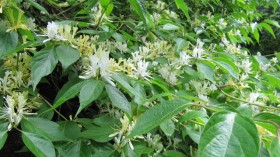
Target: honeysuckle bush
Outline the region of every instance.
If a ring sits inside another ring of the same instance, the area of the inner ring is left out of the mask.
[[[247,47],[258,44],[261,36],[260,32],[266,31],[276,38],[274,31],[280,27],[277,21],[264,18],[258,8],[267,7],[276,12],[280,3],[276,0],[234,0],[230,1],[210,0],[171,1],[157,0],[152,1],[132,0],[125,1],[105,0],[0,0],[0,42],[1,70],[0,87],[1,91],[0,138],[0,149],[4,146],[10,131],[14,129],[20,132],[24,147],[36,156],[59,157],[120,156],[179,156],[219,157],[230,156],[240,156],[249,157],[266,156],[277,157],[280,152],[280,107],[280,86],[279,65],[280,53],[276,52],[267,57],[260,52],[251,52]]]

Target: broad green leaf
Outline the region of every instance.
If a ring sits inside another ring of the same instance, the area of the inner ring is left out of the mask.
[[[54,69],[57,63],[58,63],[58,59],[55,53],[55,48],[53,47],[48,47],[36,53],[34,57],[33,58],[31,68],[31,73],[32,79],[33,89],[34,91],[37,85],[40,81],[42,77],[49,75]]]
[[[26,48],[29,47],[34,47],[43,45],[43,42],[41,41],[31,41],[27,42],[25,44],[19,45],[14,49],[11,50],[3,54],[0,53],[0,57],[5,56],[11,55],[21,51]]]
[[[121,87],[124,91],[130,94],[135,96],[139,95],[137,91],[129,84],[127,80],[126,80],[122,77],[118,75],[113,75],[112,77]]]
[[[164,27],[161,29],[166,30],[177,30],[181,28],[173,24],[169,23],[162,26]]]
[[[253,35],[258,43],[259,43],[260,35],[258,29],[256,29],[253,31]]]
[[[100,126],[108,127],[109,126],[114,127],[120,125],[120,123],[119,119],[118,119],[114,117],[109,115],[110,114],[106,114],[102,115],[102,114],[100,115],[96,118],[93,119],[92,122],[97,125]]]
[[[6,32],[6,30],[0,30],[0,56],[2,56],[9,52],[10,51],[16,48],[16,47],[18,43],[18,33],[15,31],[10,32]]]
[[[101,0],[99,1],[101,5],[101,6],[106,7],[108,6],[111,0]]]
[[[202,132],[198,130],[195,130],[195,129],[191,127],[185,126],[183,132],[183,134],[188,135],[194,142],[198,144],[199,143]]]
[[[267,30],[274,38],[276,38],[273,30],[270,25],[269,25],[266,23],[260,23],[260,26]]]
[[[66,70],[66,69],[80,58],[80,54],[79,53],[76,49],[71,47],[71,46],[64,45],[60,45],[56,47],[55,50],[57,56],[59,61],[60,61],[64,70]]]
[[[205,113],[206,112],[195,110],[187,112],[179,118],[178,122],[182,122],[190,120],[197,118],[205,118],[209,116]]]
[[[260,120],[265,121],[269,123],[273,123],[279,125],[280,127],[280,116],[277,115],[272,113],[271,113],[264,112],[260,113],[254,116],[255,121],[256,120]]]
[[[145,24],[147,24],[147,19],[146,15],[147,16],[146,14],[147,12],[144,6],[144,4],[143,0],[129,0],[130,3],[132,7],[136,13],[141,19],[144,23]]]
[[[259,154],[259,149],[260,141],[257,128],[252,120],[250,119],[231,112],[218,112],[212,116],[204,128],[203,132],[200,139],[198,147],[198,157],[234,157],[238,156],[239,157],[257,157]]]
[[[63,153],[66,153],[62,156],[65,157],[81,157],[81,145],[82,145],[81,141],[77,141],[79,142],[68,144],[70,145],[67,145],[63,151]]]
[[[186,39],[178,38],[174,38],[176,39],[172,39],[176,42],[176,51],[180,51],[185,47],[188,45],[188,41],[184,40]]]
[[[52,121],[46,119],[40,118],[36,118],[30,117],[27,119],[23,119],[21,123],[24,131],[25,131],[37,134],[46,138],[52,141],[70,141],[70,139],[65,136],[62,128],[56,123]]]
[[[186,155],[181,152],[174,150],[168,150],[163,153],[164,157],[186,157]]]
[[[191,105],[188,101],[180,100],[169,100],[171,101],[166,101],[156,105],[153,107],[149,109],[140,116],[135,125],[135,126],[131,132],[128,136],[128,138],[134,137],[134,136],[147,133],[148,132],[154,128],[158,126],[163,122],[169,119],[170,119],[181,111],[185,109],[187,107]]]
[[[109,97],[112,103],[112,105],[122,110],[131,116],[132,112],[131,106],[130,104],[124,95],[115,87],[110,85],[106,85],[105,87]]]
[[[265,18],[264,22],[272,25],[276,27],[280,28],[280,26],[278,22],[274,20],[266,19]]]
[[[173,135],[171,134],[173,134],[175,130],[175,126],[172,120],[170,119],[166,119],[168,120],[163,121],[160,125],[161,130],[163,131],[165,135],[169,137]]]
[[[270,84],[271,85],[275,87],[276,87],[280,88],[280,77],[278,75],[274,74],[267,74],[266,77],[268,80]]]
[[[98,80],[90,79],[83,85],[80,91],[79,97],[80,105],[78,110],[76,114],[77,115],[87,106],[93,101],[98,98],[101,93],[102,92],[104,87],[103,82]]]
[[[6,141],[8,136],[7,132],[8,130],[7,131],[8,127],[8,123],[4,123],[0,124],[0,151],[4,145]]]
[[[214,71],[211,67],[206,64],[199,62],[196,63],[198,71],[198,72],[202,74],[204,78],[212,82],[216,82],[214,80]]]
[[[238,75],[239,72],[238,69],[234,63],[234,62],[231,61],[226,59],[220,58],[214,58],[215,63],[222,69],[227,72],[232,76],[237,79],[239,78]]]
[[[73,121],[62,121],[58,122],[58,123],[62,129],[62,131],[67,138],[74,140],[78,137],[79,137],[80,133],[80,129],[77,123]]]
[[[177,8],[181,9],[182,10],[184,14],[187,18],[187,19],[190,23],[191,21],[188,11],[188,7],[186,3],[185,4],[184,0],[175,0],[175,1]]]
[[[107,142],[114,138],[114,136],[110,137],[110,135],[115,133],[116,131],[114,127],[115,126],[92,126],[87,129],[88,130],[83,131],[80,135],[81,137],[86,138],[93,139],[94,141],[101,142]]]
[[[48,12],[44,7],[32,0],[27,0],[29,4],[36,8],[42,12],[46,14],[50,14]]]
[[[271,143],[270,146],[269,151],[270,157],[279,157],[280,153],[280,142],[279,138],[274,138]]]
[[[31,133],[23,131],[22,132],[22,138],[24,143],[31,152],[37,157],[55,157],[55,150],[53,145],[51,141],[40,136],[36,134]]]
[[[72,84],[72,82],[70,81],[64,85],[60,90],[57,95],[56,100],[54,104],[51,109],[54,109],[58,107],[65,102],[70,99],[75,97],[80,91],[80,90],[82,87],[84,83],[84,81]]]

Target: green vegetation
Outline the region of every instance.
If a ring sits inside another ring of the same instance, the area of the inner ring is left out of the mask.
[[[140,157],[150,156],[161,157],[182,157],[187,156],[210,157],[278,157],[280,152],[280,66],[278,61],[280,57],[278,40],[280,24],[278,24],[279,4],[278,0],[159,0],[130,0],[126,1],[108,0],[0,0],[0,95],[0,151],[14,147],[8,137],[12,137],[22,142],[21,152],[27,152],[39,157],[113,157],[117,156]]]

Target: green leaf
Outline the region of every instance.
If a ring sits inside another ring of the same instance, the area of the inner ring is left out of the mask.
[[[80,129],[77,123],[73,121],[62,121],[58,122],[58,123],[62,129],[62,131],[67,138],[74,140],[76,140],[77,136],[78,138],[80,134]]]
[[[226,59],[220,58],[214,58],[215,63],[223,70],[227,72],[232,76],[237,79],[239,78],[238,75],[239,72],[238,69],[234,63],[234,62],[231,61]]]
[[[40,81],[42,77],[49,75],[54,69],[57,63],[58,63],[58,59],[55,53],[55,51],[54,47],[48,47],[36,53],[34,57],[33,58],[31,68],[31,73],[32,79],[33,89],[34,91],[37,85]]]
[[[148,132],[159,125],[163,122],[167,120],[172,118],[173,116],[177,114],[181,111],[185,109],[187,107],[191,105],[188,101],[180,100],[173,100],[169,101],[166,101],[155,106],[149,109],[140,116],[135,125],[135,126],[131,132],[128,136],[128,138],[134,137],[134,136],[147,133]]]
[[[7,131],[8,127],[8,123],[4,123],[0,124],[0,151],[4,145],[6,141],[8,136],[7,132],[8,130]]]
[[[42,12],[48,15],[49,15],[48,11],[42,6],[34,1],[32,0],[27,0],[29,4],[36,8]]]
[[[112,126],[92,126],[90,127],[79,135],[82,137],[92,139],[98,142],[107,142],[111,140],[115,136],[109,137],[109,136],[114,133],[116,132],[114,127]]]
[[[24,49],[28,47],[34,47],[43,45],[43,42],[41,41],[30,41],[28,42],[24,43],[26,44],[19,45],[14,49],[11,50],[3,54],[0,53],[0,57],[5,56],[11,55],[18,52],[23,50]]]
[[[118,89],[113,86],[109,85],[106,85],[105,87],[109,97],[112,103],[112,105],[122,110],[128,114],[130,117],[132,113],[132,111],[131,106],[127,99],[126,98]]]
[[[99,1],[101,5],[101,6],[106,7],[108,6],[111,0],[101,0]]]
[[[60,45],[56,47],[55,50],[57,56],[59,61],[60,61],[64,70],[66,70],[66,69],[80,58],[80,55],[78,51],[70,46],[64,45]]]
[[[96,99],[97,99],[103,90],[104,86],[102,81],[91,79],[90,79],[83,85],[80,91],[79,97],[80,105],[78,110],[76,114],[76,116],[89,104]]]
[[[231,112],[220,112],[213,115],[208,122],[205,127],[201,136],[198,148],[198,157],[227,157],[231,156],[233,157],[237,156],[250,157],[257,157],[259,154],[259,145],[260,140],[258,135],[258,131],[253,121],[250,119]]]
[[[136,13],[141,19],[144,23],[145,24],[147,24],[147,20],[148,22],[146,15],[147,12],[144,6],[144,2],[141,0],[129,0],[130,3],[133,9]]]
[[[192,111],[187,112],[179,118],[178,122],[182,122],[187,121],[192,119],[201,118],[205,118],[209,116],[205,113],[206,112],[194,110]]]
[[[198,72],[202,74],[204,78],[212,82],[216,82],[214,80],[214,71],[211,67],[206,64],[199,62],[196,63],[198,71]]]
[[[188,45],[188,41],[184,40],[186,39],[178,38],[174,38],[176,39],[172,39],[176,42],[176,51],[180,51],[185,47]]]
[[[260,37],[258,29],[255,29],[253,32],[253,34],[258,43],[259,43],[259,39]]]
[[[186,155],[181,152],[174,150],[168,150],[164,152],[163,156],[166,157],[186,157]]]
[[[274,38],[276,38],[273,30],[271,27],[271,26],[266,23],[261,23],[260,26],[267,30]]]
[[[84,81],[76,83],[72,85],[72,81],[70,81],[64,85],[60,90],[57,95],[55,100],[56,100],[54,104],[51,108],[52,109],[54,109],[58,107],[65,102],[70,99],[75,97],[80,91],[80,90],[82,87],[84,83]]]
[[[185,4],[184,0],[175,0],[175,1],[177,8],[181,9],[186,17],[187,17],[188,22],[192,22],[191,21],[188,11],[188,7],[186,3]]]
[[[18,43],[18,33],[16,31],[10,32],[6,32],[6,30],[0,30],[0,56],[2,56],[6,54],[8,52],[16,48],[16,47]]]
[[[51,141],[40,136],[35,134],[23,131],[22,132],[22,138],[24,143],[31,152],[37,157],[55,157],[55,150],[53,145]]]
[[[65,136],[62,128],[56,123],[46,119],[40,118],[36,118],[30,117],[27,119],[23,119],[21,123],[24,131],[25,131],[37,134],[46,138],[52,141],[70,141],[70,139]]]
[[[163,131],[165,135],[169,137],[173,135],[171,134],[173,134],[175,130],[175,126],[172,120],[170,119],[166,119],[168,120],[163,121],[160,125],[161,130]]]
[[[166,30],[177,30],[181,28],[173,24],[169,23],[162,26],[164,27],[161,29]]]
[[[268,80],[270,84],[271,85],[275,87],[276,87],[280,88],[280,77],[278,75],[274,74],[267,74],[266,77]]]
[[[260,113],[254,116],[254,120],[268,121],[266,122],[271,123],[272,123],[276,124],[280,126],[280,116],[277,115],[272,113],[263,112],[261,113]]]
[[[121,86],[123,90],[131,95],[137,96],[138,95],[140,94],[132,87],[131,86],[128,82],[129,81],[125,80],[122,76],[117,75],[113,75],[112,78]]]
[[[279,138],[274,138],[271,143],[270,146],[269,151],[270,157],[279,157],[280,151],[280,142]]]
[[[280,28],[280,26],[278,22],[274,20],[265,19],[264,22],[272,25],[278,28]]]

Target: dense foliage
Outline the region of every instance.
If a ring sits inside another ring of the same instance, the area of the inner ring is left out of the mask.
[[[37,157],[83,157],[136,156],[179,157],[184,156],[217,157],[233,156],[244,157],[278,157],[280,152],[280,81],[279,64],[280,54],[272,49],[267,58],[261,51],[256,49],[265,31],[275,38],[274,30],[279,29],[280,25],[267,14],[262,14],[263,8],[270,8],[271,14],[278,15],[279,0],[171,0],[130,0],[126,1],[102,0],[0,0],[0,55],[1,59],[0,78],[0,149],[4,146],[11,131],[15,130],[21,134],[20,138],[24,144],[22,151],[30,151]]]

